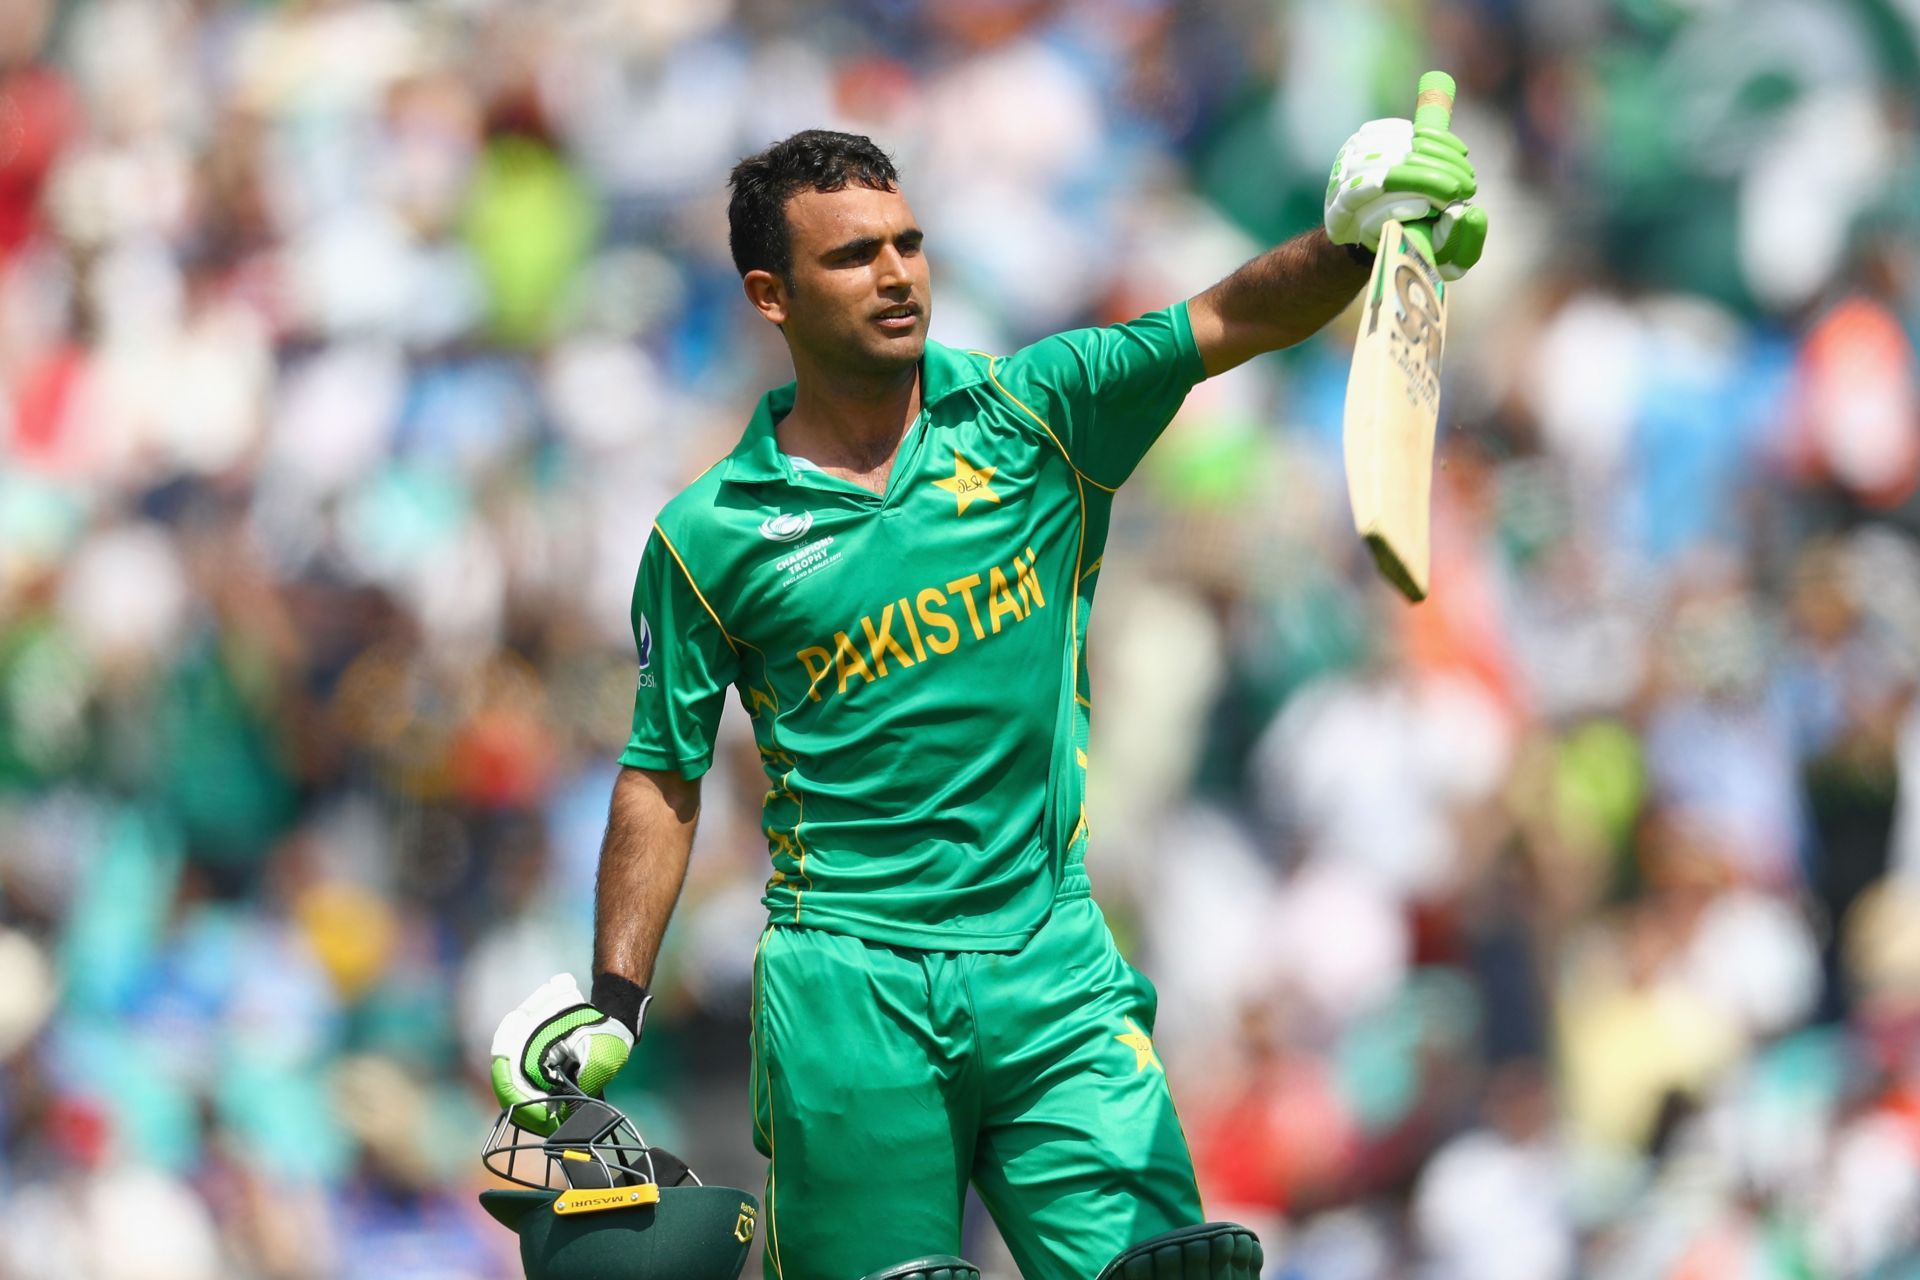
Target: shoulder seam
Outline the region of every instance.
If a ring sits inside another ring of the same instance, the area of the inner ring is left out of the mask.
[[[672,556],[700,603],[715,623],[727,644],[737,655],[740,647],[728,631],[717,612],[701,590],[686,563],[658,521],[653,526],[663,545]]]
[[[970,355],[982,357],[988,361],[987,376],[997,390],[1035,422],[1053,442],[1064,460],[1082,481],[1110,494],[1117,494],[1117,486],[1108,486],[1089,476],[1076,464],[1063,444],[1046,421],[1002,384],[998,379],[995,370],[999,357],[980,351],[969,351]]]

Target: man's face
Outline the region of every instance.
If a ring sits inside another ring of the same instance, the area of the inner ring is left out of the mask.
[[[892,373],[918,364],[924,350],[931,305],[929,268],[922,247],[923,235],[903,194],[851,184],[839,192],[805,191],[790,198],[785,209],[791,237],[791,283],[767,275],[757,290],[750,276],[748,292],[767,317],[780,325],[797,355],[804,352],[814,363],[861,373]]]

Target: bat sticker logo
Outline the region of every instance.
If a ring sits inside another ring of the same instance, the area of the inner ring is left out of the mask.
[[[1424,350],[1423,362],[1431,367],[1439,363],[1442,353],[1443,334],[1439,302],[1430,284],[1412,263],[1403,262],[1396,269],[1394,283],[1401,337],[1411,347]]]
[[[1436,410],[1440,394],[1439,375],[1445,320],[1440,281],[1437,272],[1412,243],[1403,239],[1392,273],[1394,304],[1393,322],[1389,330],[1390,358],[1401,371],[1401,389],[1410,405],[1419,406],[1423,412]]]

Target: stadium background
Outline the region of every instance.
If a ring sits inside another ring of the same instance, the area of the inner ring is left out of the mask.
[[[0,8],[0,1276],[13,1280],[436,1280],[517,1275],[506,1234],[476,1213],[487,1040],[497,1017],[550,972],[587,969],[592,864],[634,677],[626,598],[652,512],[729,444],[784,356],[743,302],[724,248],[724,175],[735,157],[805,125],[868,131],[895,153],[930,240],[942,341],[1004,350],[1060,327],[1123,318],[1193,293],[1269,242],[1314,224],[1331,155],[1362,119],[1405,111],[1423,65],[1454,70],[1494,235],[1455,305],[1437,501],[1435,599],[1412,611],[1374,579],[1347,526],[1337,435],[1350,325],[1201,388],[1121,502],[1094,628],[1093,871],[1118,935],[1162,990],[1160,1040],[1214,1213],[1257,1224],[1288,1278],[1920,1275],[1920,624],[1916,38],[1912,0],[1291,0],[874,0],[830,6],[757,0],[11,1]],[[744,1012],[763,864],[751,743],[734,706],[644,1044],[615,1090],[652,1135],[714,1178],[759,1186],[746,1115]],[[968,1247],[1010,1276],[984,1223]]]

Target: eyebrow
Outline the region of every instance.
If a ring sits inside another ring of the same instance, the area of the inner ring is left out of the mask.
[[[885,242],[885,237],[873,236],[865,236],[848,241],[828,249],[822,257],[833,258],[861,253],[876,248]],[[908,226],[895,237],[896,241],[918,243],[924,241],[924,232],[916,226]]]

